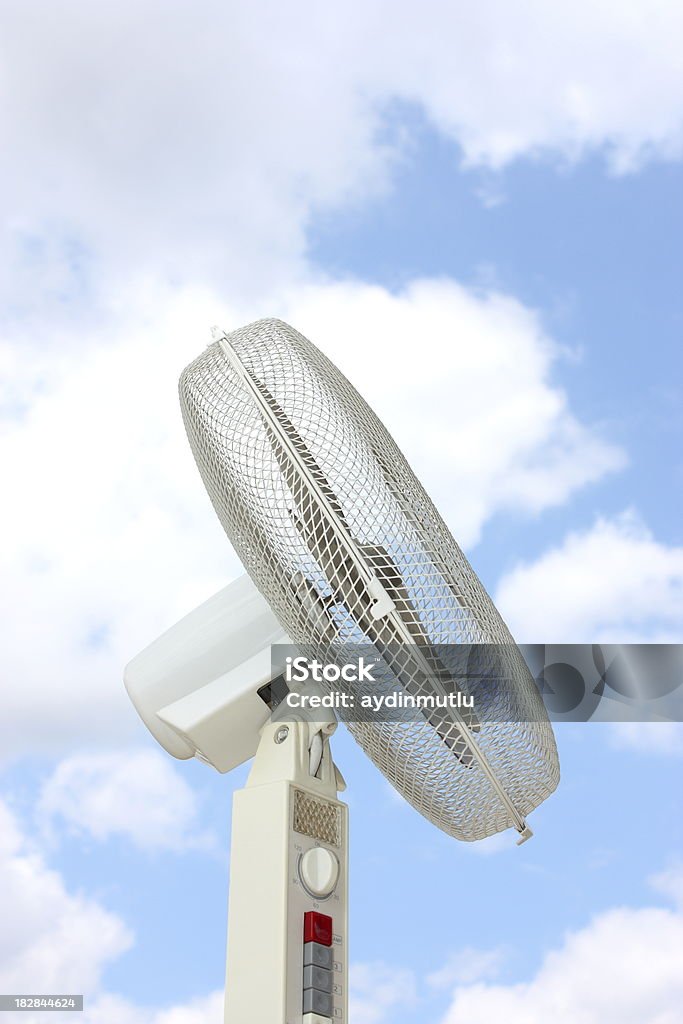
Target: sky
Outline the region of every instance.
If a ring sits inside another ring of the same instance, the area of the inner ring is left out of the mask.
[[[153,3],[0,2],[1,245],[0,266],[0,449],[3,463],[1,621],[3,664],[0,728],[0,991],[83,991],[83,1024],[218,1024],[221,1018],[231,795],[246,779],[246,765],[225,778],[198,763],[173,762],[139,722],[121,684],[123,665],[165,628],[242,571],[206,497],[184,435],[177,399],[177,375],[208,341],[213,323],[229,330],[266,315],[291,322],[333,359],[385,421],[520,642],[683,642],[681,328],[683,137],[683,8],[669,0],[450,3],[360,2]],[[447,838],[403,802],[341,729],[333,742],[351,809],[351,1024],[481,1024],[504,1019],[511,1024],[680,1024],[683,1001],[683,853],[680,798],[683,737],[679,726],[562,725],[556,729],[562,772],[560,788],[532,817],[535,838],[518,849],[509,835],[470,845]]]

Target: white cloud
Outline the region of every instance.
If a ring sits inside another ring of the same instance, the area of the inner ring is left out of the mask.
[[[385,113],[396,100],[416,104],[438,130],[461,143],[467,162],[496,168],[519,156],[548,152],[572,159],[604,146],[617,170],[681,154],[683,77],[677,46],[683,32],[682,7],[659,0],[557,0],[552,4],[490,0],[469,7],[428,0],[418,7],[407,2],[325,4],[296,0],[285,7],[273,0],[219,6],[209,0],[160,12],[154,2],[122,3],[95,10],[86,0],[76,0],[63,17],[49,4],[5,6],[1,48],[6,101],[1,109],[5,158],[0,179],[5,197],[12,265],[6,293],[15,313],[44,302],[53,310],[100,292],[105,274],[109,290],[154,268],[174,281],[217,281],[232,294],[253,294],[300,273],[305,263],[306,229],[319,207],[360,201],[386,187],[405,128],[386,132]]]
[[[224,993],[221,991],[213,993],[206,997],[195,1000],[187,1004],[160,1010],[152,1019],[155,1024],[222,1024],[223,1016]]]
[[[496,977],[499,973],[506,954],[502,948],[487,950],[466,947],[453,953],[441,968],[427,976],[426,980],[429,987],[438,989],[452,988],[456,985],[471,984]]]
[[[42,788],[38,806],[39,818],[49,827],[55,823],[66,826],[70,832],[103,841],[117,835],[126,837],[135,845],[145,850],[169,849],[176,850],[207,848],[212,845],[211,837],[198,827],[198,800],[196,794],[173,766],[169,756],[155,751],[131,751],[75,755],[59,763]]]
[[[468,7],[443,5],[434,0],[416,9],[404,4],[392,20],[392,32],[385,45],[378,44],[379,77],[421,102],[437,126],[461,142],[468,162],[498,167],[519,156],[554,150],[572,160],[597,147],[606,147],[614,170],[631,169],[652,158],[679,157],[683,149],[683,123],[680,97],[683,90],[683,71],[678,61],[676,41],[683,29],[683,14],[678,6],[657,0],[578,0],[560,0],[546,5],[527,0],[513,5],[495,0]]]
[[[34,360],[34,373],[17,382],[13,400],[24,407],[23,414],[4,423],[0,451],[13,485],[4,498],[3,530],[14,542],[0,553],[5,585],[0,599],[6,676],[17,683],[7,687],[0,726],[3,750],[7,756],[37,748],[58,752],[100,742],[110,745],[133,738],[142,729],[122,687],[122,666],[163,629],[241,571],[207,499],[184,435],[176,393],[177,374],[208,340],[199,325],[218,322],[231,329],[257,315],[257,306],[220,304],[209,290],[149,291],[142,285],[125,314],[111,320],[104,343],[94,351],[75,344],[56,359],[49,353]],[[620,465],[624,455],[575,418],[561,389],[550,380],[557,353],[534,313],[504,294],[475,295],[451,281],[418,281],[399,294],[355,283],[300,286],[282,295],[276,310],[320,345],[358,385],[395,435],[462,544],[473,544],[488,516],[509,508],[535,513],[565,500],[572,492]]]
[[[656,755],[679,756],[683,755],[683,723],[671,721],[655,722],[620,722],[612,723],[610,727],[610,734],[613,746],[617,748],[649,755]]]
[[[177,377],[182,368],[206,342],[196,325],[215,319],[217,303],[201,293],[179,296],[150,327],[146,315],[164,308],[150,294],[134,312],[115,321],[120,334],[106,338],[99,348],[83,352],[66,349],[57,360],[50,353],[34,360],[35,377],[21,387],[27,405],[23,416],[3,423],[0,445],[5,471],[13,483],[2,510],[3,527],[13,539],[0,556],[4,580],[0,598],[7,678],[12,680],[3,697],[2,750],[9,755],[37,745],[52,752],[142,735],[142,727],[123,689],[122,674],[125,663],[179,616],[225,583],[238,569],[198,477],[184,433],[177,400]]]
[[[494,599],[517,640],[521,642],[586,643],[681,642],[683,615],[683,549],[658,542],[634,513],[629,512],[615,519],[600,518],[587,531],[570,533],[561,545],[548,551],[535,561],[520,564],[500,580]]]
[[[150,1007],[140,1007],[118,996],[107,994],[100,996],[87,1006],[83,1015],[82,1024],[223,1024],[223,992],[217,991],[207,996],[193,1000],[188,1003],[161,1009]]]
[[[287,9],[272,2],[224,7],[206,0],[190,9],[178,4],[161,17],[154,3],[112,5],[95,15],[91,4],[76,1],[62,19],[49,7],[12,11],[2,36],[5,89],[13,101],[3,109],[5,150],[13,159],[3,161],[3,195],[14,195],[7,210],[14,257],[13,307],[32,301],[38,280],[50,298],[83,299],[106,269],[109,288],[152,269],[176,280],[219,282],[233,294],[258,293],[285,274],[290,278],[302,264],[307,220],[315,206],[373,193],[384,179],[385,148],[375,140],[378,121],[349,56],[364,16],[304,2]]]
[[[69,892],[61,876],[47,866],[40,853],[23,834],[18,822],[4,802],[0,801],[0,901],[2,924],[0,931],[0,991],[7,993],[36,992],[82,992],[88,995],[98,990],[103,969],[113,959],[125,952],[132,944],[131,933],[120,918],[81,894]],[[28,1024],[26,1013],[20,1017]]]
[[[683,914],[683,861],[679,860],[660,872],[652,876],[649,880],[654,889],[660,892],[672,902]]]
[[[24,831],[19,821],[6,802],[0,798],[0,993],[83,993],[85,1010],[79,1017],[84,1024],[219,1024],[222,1020],[222,991],[179,1005],[165,1008],[141,1007],[103,989],[102,978],[105,968],[133,946],[133,935],[121,918],[84,895],[70,891],[61,875],[47,864],[39,847]],[[45,1013],[22,1012],[2,1014],[9,1024],[37,1024],[45,1020]]]
[[[639,909],[619,908],[600,913],[586,927],[568,934],[560,947],[546,955],[537,973],[530,981],[507,985],[479,983],[458,988],[442,1024],[488,1024],[492,1021],[506,1020],[506,1024],[546,1024],[551,1020],[557,1024],[667,1024],[678,1024],[683,997],[683,915],[678,911],[656,907]]]
[[[350,966],[349,1019],[356,1024],[381,1024],[392,1019],[392,1011],[398,1007],[412,1004],[417,999],[415,979],[412,971],[395,967],[382,963],[357,964]]]

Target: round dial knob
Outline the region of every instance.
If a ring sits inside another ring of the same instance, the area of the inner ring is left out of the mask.
[[[299,867],[301,880],[310,894],[322,898],[329,896],[336,886],[339,875],[339,861],[333,852],[321,847],[316,847],[306,851],[300,858]]]

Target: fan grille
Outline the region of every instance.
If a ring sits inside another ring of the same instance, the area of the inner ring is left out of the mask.
[[[438,644],[502,644],[510,685],[500,689],[496,714],[476,723],[478,744],[520,814],[526,815],[554,790],[560,777],[554,737],[532,678],[496,608],[390,435],[354,387],[316,347],[284,322],[265,319],[234,332],[225,339],[241,364],[229,358],[219,342],[210,345],[181,375],[180,394],[185,425],[197,464],[218,516],[243,563],[294,642],[308,645],[325,661],[348,644],[372,644],[386,654],[408,638],[421,653]],[[376,765],[414,807],[447,833],[463,840],[478,840],[515,824],[485,773],[470,757],[458,723],[441,711],[441,717],[398,722],[346,721],[348,728]],[[376,621],[371,617],[366,573],[378,577],[395,604],[396,614]],[[415,694],[433,692],[433,682],[408,659],[394,671],[404,688]]]

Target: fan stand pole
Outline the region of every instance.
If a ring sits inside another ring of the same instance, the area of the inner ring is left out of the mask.
[[[348,892],[348,807],[336,798],[345,785],[330,755],[329,735],[336,727],[335,721],[315,722],[271,719],[262,731],[258,750],[245,788],[234,793],[231,843],[225,1024],[348,1024],[348,955],[347,934]]]

